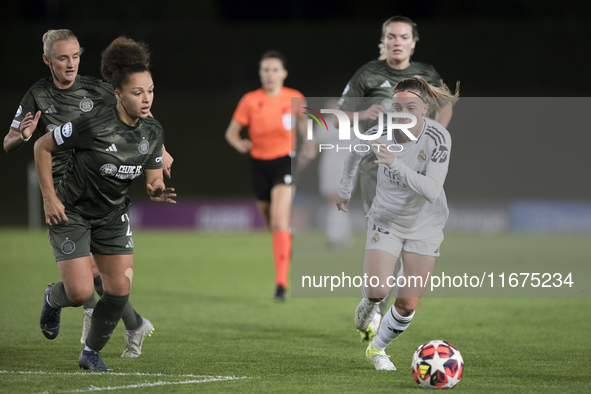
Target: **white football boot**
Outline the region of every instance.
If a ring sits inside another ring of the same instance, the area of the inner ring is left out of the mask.
[[[366,351],[366,356],[368,359],[374,366],[376,370],[383,370],[394,371],[397,369],[394,365],[390,360],[390,356],[386,355],[385,351],[381,351],[372,347],[371,341]]]
[[[125,336],[126,348],[120,357],[139,357],[141,353],[142,344],[145,339],[150,336],[154,330],[154,328],[150,321],[142,317],[143,321],[142,325],[135,330],[127,330]]]

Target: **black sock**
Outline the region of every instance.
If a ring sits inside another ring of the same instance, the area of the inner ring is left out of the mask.
[[[83,308],[84,310],[89,309],[94,309],[96,305],[97,302],[93,291],[93,293],[89,299],[87,299],[83,305]]]
[[[75,305],[71,302],[66,293],[64,285],[62,281],[58,281],[53,287],[49,295],[49,302],[51,306],[55,309],[59,308],[79,306],[80,305]]]
[[[124,296],[115,296],[104,293],[97,303],[92,316],[91,325],[86,344],[90,349],[96,352],[101,351],[107,343],[116,327],[118,322],[121,318],[124,309],[128,302],[129,294]]]
[[[96,275],[98,276],[94,277],[94,288],[99,297],[103,295],[102,279],[101,279],[100,275]]]
[[[141,317],[134,309],[131,303],[128,302],[123,312],[122,319],[124,323],[126,330],[135,330],[141,325],[143,321]]]

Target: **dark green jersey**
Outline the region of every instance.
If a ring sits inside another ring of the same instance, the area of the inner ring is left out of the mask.
[[[162,147],[164,142],[163,131],[159,122],[152,118],[140,119],[134,127],[127,125],[120,119],[115,105],[100,109],[94,114],[83,114],[72,121],[55,128],[52,135],[55,144],[60,151],[73,151],[72,161],[56,190],[57,195],[67,208],[89,219],[101,218],[116,210],[129,208],[130,202],[127,196],[127,189],[133,179],[139,176],[147,169],[162,169]]]
[[[393,69],[387,64],[387,60],[373,60],[361,67],[353,76],[344,89],[339,105],[342,110],[354,112],[364,110],[374,104],[382,104],[380,99],[387,98],[391,98],[394,86],[401,80],[407,78],[411,78],[416,75],[423,77],[430,85],[440,86],[440,76],[431,65],[415,62],[411,62],[410,66],[402,70]],[[355,98],[374,98],[374,100],[369,99],[364,102]]]
[[[93,77],[87,77],[78,75],[73,85],[66,89],[60,89],[55,86],[52,77],[42,79],[33,85],[27,92],[21,102],[11,126],[11,130],[19,131],[20,123],[29,111],[34,115],[38,111],[42,112],[35,132],[38,137],[52,131],[58,125],[63,124],[75,118],[79,115],[87,113],[92,114],[102,108],[116,103],[112,86],[107,83]],[[71,156],[69,152],[62,152],[53,156],[52,163],[53,167],[54,183],[58,183],[65,171]]]
[[[387,60],[373,60],[361,67],[354,75],[346,86],[339,101],[340,109],[352,112],[362,111],[375,104],[385,107],[391,106],[392,91],[396,84],[403,79],[418,75],[422,77],[431,85],[440,86],[441,78],[432,65],[416,62],[411,62],[410,66],[402,70],[393,69],[387,64]],[[360,169],[375,174],[378,166],[372,161],[376,158],[372,155],[366,155],[360,164]],[[366,130],[377,124],[378,120],[359,122],[360,129]],[[375,189],[371,192],[375,195]]]

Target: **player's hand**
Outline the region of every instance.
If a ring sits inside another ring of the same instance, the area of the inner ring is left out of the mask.
[[[37,112],[33,118],[32,112],[28,112],[21,123],[20,127],[20,131],[24,139],[28,139],[33,133],[37,126],[39,119],[41,115],[41,111],[37,111]]]
[[[146,184],[147,191],[149,196],[152,201],[158,202],[177,203],[172,198],[177,196],[174,188],[166,188],[162,185],[155,187],[150,184]]]
[[[374,161],[374,163],[387,165],[389,168],[394,162],[395,158],[394,153],[390,152],[387,148],[386,144],[379,140],[373,140],[372,143],[372,148],[374,152],[380,159]]]
[[[56,225],[62,223],[68,222],[68,219],[65,213],[65,208],[61,201],[55,195],[51,198],[43,199],[46,224],[51,225]]]
[[[383,106],[375,104],[371,106],[366,110],[361,112],[360,115],[360,120],[373,120],[377,119],[380,112],[384,112]]]
[[[337,209],[346,213],[348,213],[348,210],[345,208],[347,207],[349,202],[350,202],[350,199],[344,199],[337,195],[336,197],[336,201]]]
[[[163,168],[163,172],[166,177],[170,179],[171,177],[171,167],[174,160],[173,158],[163,146],[162,158]]]
[[[252,147],[253,144],[252,143],[249,139],[241,139],[235,146],[236,150],[239,152],[244,154],[249,152]]]

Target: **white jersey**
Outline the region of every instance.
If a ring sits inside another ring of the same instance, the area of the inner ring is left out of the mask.
[[[449,213],[443,186],[448,171],[451,149],[451,138],[449,132],[441,125],[432,119],[424,118],[423,128],[417,140],[399,144],[403,147],[402,151],[394,154],[396,158],[391,166],[379,164],[376,196],[367,217],[372,221],[383,225],[404,239],[423,239],[440,234],[445,224]],[[362,157],[372,153],[371,151],[363,152],[350,152],[345,163],[345,167],[339,189],[339,197],[347,199],[351,198],[352,181]],[[384,127],[380,140],[389,144],[398,144],[395,140],[390,142],[386,141],[386,128]],[[357,139],[354,144],[370,146],[370,141]],[[376,134],[378,125],[368,130],[366,134]]]

